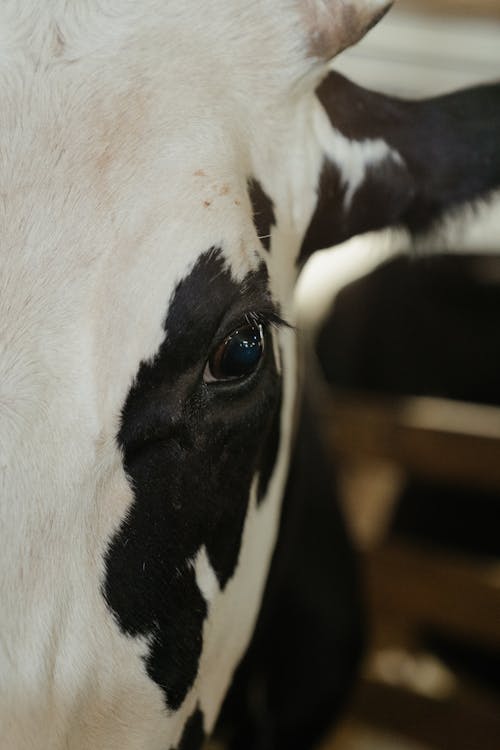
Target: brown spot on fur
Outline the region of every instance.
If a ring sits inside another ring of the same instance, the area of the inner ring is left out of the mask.
[[[65,43],[60,30],[56,23],[54,30],[53,45],[52,43],[53,51],[53,55],[57,58],[62,56],[64,52],[65,48]]]
[[[96,165],[97,169],[100,174],[105,174],[109,169],[113,161],[114,157],[114,151],[111,145],[106,145],[99,155],[96,160]]]
[[[207,200],[206,199],[203,203],[204,206],[207,207],[211,206],[211,201]]]
[[[234,200],[234,205],[239,206],[241,205],[241,201],[237,199]]]
[[[229,185],[225,184],[221,186],[219,190],[219,195],[226,195],[230,192],[230,188]]]
[[[203,177],[207,176],[206,175],[205,171],[202,169],[198,169],[198,170],[194,172],[194,176]]]
[[[137,160],[144,140],[144,131],[151,105],[152,93],[138,84],[107,97],[105,91],[99,91],[89,110],[90,119],[84,131],[91,133],[91,145],[95,170],[94,186],[101,200],[108,201],[116,190],[116,186],[122,179],[121,174],[125,164],[123,154],[134,154]]]

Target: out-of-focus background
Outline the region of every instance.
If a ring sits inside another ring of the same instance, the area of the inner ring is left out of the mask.
[[[366,255],[364,249],[347,254],[334,250],[315,258],[300,285],[300,301],[304,325],[309,331],[309,345],[324,358],[311,387],[338,477],[337,490],[353,539],[360,553],[366,595],[369,646],[362,672],[345,719],[320,750],[498,750],[500,746],[500,235],[497,253],[467,255],[414,258]],[[341,55],[333,67],[363,86],[409,98],[438,94],[473,84],[500,80],[500,0],[400,0],[386,18],[355,48]]]
[[[466,86],[498,79],[500,67],[500,0],[397,0],[386,17],[355,47],[343,53],[335,62],[334,67],[362,85],[386,92],[408,97],[438,94]]]

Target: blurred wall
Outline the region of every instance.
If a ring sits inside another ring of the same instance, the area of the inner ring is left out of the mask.
[[[402,96],[414,97],[437,94],[482,82],[500,80],[500,0],[398,0],[381,23],[370,32],[360,44],[340,55],[333,66],[361,85]]]

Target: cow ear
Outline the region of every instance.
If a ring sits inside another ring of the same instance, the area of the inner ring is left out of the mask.
[[[310,54],[314,57],[324,61],[328,61],[344,49],[356,43],[381,19],[393,4],[393,0],[300,0],[302,12],[308,37]]]

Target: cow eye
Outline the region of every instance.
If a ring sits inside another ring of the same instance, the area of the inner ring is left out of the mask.
[[[262,324],[255,322],[247,322],[230,333],[217,347],[210,356],[205,369],[204,378],[205,382],[226,381],[246,378],[256,370],[262,358],[264,351],[264,333]]]

